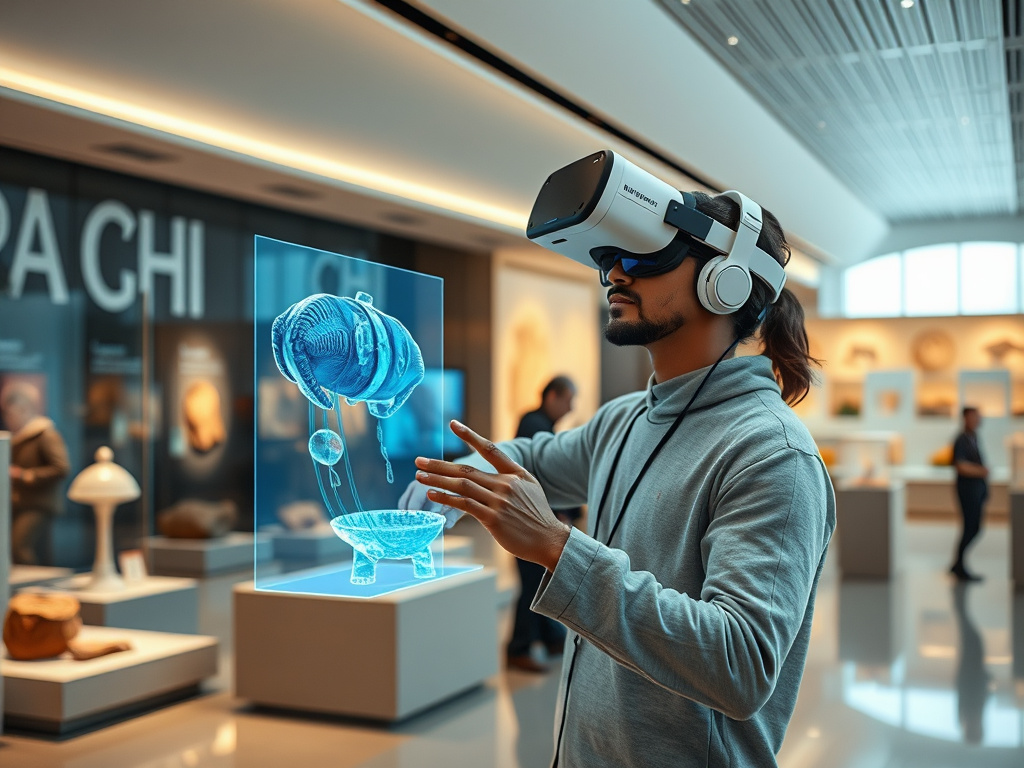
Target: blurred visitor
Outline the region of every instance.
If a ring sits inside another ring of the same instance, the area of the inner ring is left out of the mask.
[[[977,431],[981,422],[981,414],[977,408],[968,406],[963,409],[963,430],[956,439],[953,449],[953,462],[957,472],[956,487],[962,518],[962,534],[955,561],[949,571],[962,581],[980,581],[982,577],[970,573],[966,568],[964,561],[965,552],[980,532],[983,514],[983,506],[988,496],[987,471],[979,448]]]
[[[521,582],[521,591],[517,602],[511,639],[507,647],[507,663],[509,667],[524,671],[543,673],[549,670],[531,656],[531,648],[536,641],[543,642],[549,657],[562,655],[566,634],[565,627],[553,619],[531,611],[530,607],[546,571],[543,565],[516,558]],[[524,415],[519,424],[516,437],[531,438],[539,432],[554,432],[555,423],[572,411],[576,387],[567,376],[557,376],[544,387],[539,408]],[[557,518],[571,526],[581,515],[581,508],[553,510]]]
[[[6,428],[12,433],[10,474],[11,482],[12,521],[11,533],[12,559],[15,564],[52,565],[51,542],[52,518],[63,509],[59,482],[69,474],[70,466],[65,442],[52,421],[42,415],[42,398],[38,389],[31,382],[17,381],[6,384],[0,392],[0,415]]]

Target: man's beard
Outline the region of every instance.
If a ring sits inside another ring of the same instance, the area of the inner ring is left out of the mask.
[[[683,316],[677,314],[661,322],[654,322],[642,316],[637,321],[627,321],[619,319],[610,319],[604,331],[607,340],[617,346],[645,346],[662,339],[679,329],[685,322]]]

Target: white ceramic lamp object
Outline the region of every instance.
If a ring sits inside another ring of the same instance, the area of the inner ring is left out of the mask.
[[[74,502],[91,505],[96,515],[96,551],[91,580],[86,588],[99,591],[115,591],[124,589],[125,583],[115,566],[113,550],[112,520],[114,511],[119,504],[137,499],[142,495],[138,483],[128,471],[113,462],[113,451],[108,447],[100,447],[95,454],[95,463],[87,467],[75,477],[68,491],[68,498]]]

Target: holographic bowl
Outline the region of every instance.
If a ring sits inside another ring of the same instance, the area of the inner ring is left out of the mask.
[[[373,584],[376,579],[376,563],[382,559],[411,559],[415,578],[428,579],[436,576],[430,545],[446,524],[444,516],[433,512],[405,510],[375,510],[340,516],[331,520],[330,524],[336,535],[353,547],[354,554],[351,583],[360,585]]]

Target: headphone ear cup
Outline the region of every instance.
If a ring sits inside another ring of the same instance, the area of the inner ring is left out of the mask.
[[[717,314],[722,314],[721,310],[717,308],[717,303],[713,299],[713,290],[710,284],[712,278],[712,274],[716,267],[725,261],[727,257],[721,256],[716,256],[707,261],[699,273],[697,281],[697,292],[698,298],[702,306],[710,312]]]
[[[749,273],[737,264],[727,264],[727,257],[720,256],[711,259],[701,270],[698,280],[698,297],[702,305],[710,312],[720,315],[730,314],[738,311],[749,298],[752,286]]]

